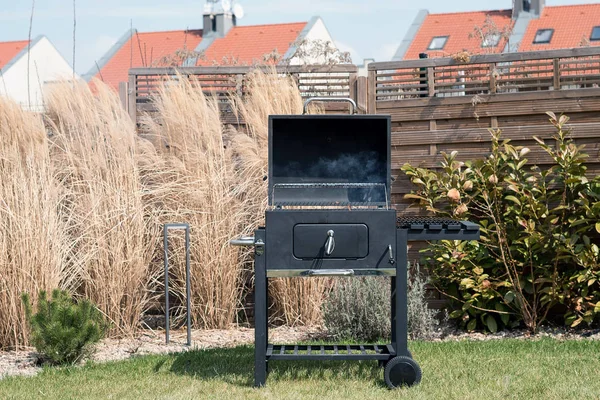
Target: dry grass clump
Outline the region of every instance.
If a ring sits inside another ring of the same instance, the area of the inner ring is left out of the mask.
[[[151,278],[150,263],[158,243],[159,227],[144,201],[145,188],[142,184],[142,174],[137,162],[142,158],[153,158],[152,153],[145,151],[130,118],[123,109],[116,94],[100,82],[95,82],[95,94],[84,84],[79,85],[59,84],[47,95],[47,121],[53,144],[52,160],[59,179],[65,187],[65,196],[61,208],[68,225],[66,231],[72,246],[72,252],[67,263],[70,273],[64,277],[65,282],[97,305],[111,324],[111,334],[116,335],[131,334],[136,330],[149,299],[148,285]]]
[[[248,75],[247,84],[247,94],[244,99],[237,97],[232,100],[239,119],[246,123],[247,131],[239,133],[233,137],[232,144],[235,150],[238,174],[244,184],[244,201],[249,212],[246,216],[246,233],[250,233],[260,225],[264,224],[264,213],[267,207],[267,182],[262,179],[268,174],[268,116],[279,114],[302,114],[303,101],[299,90],[292,77],[280,76],[274,70],[266,72],[256,70]],[[329,286],[330,279],[279,278],[270,280],[270,295],[273,300],[272,318],[290,325],[304,324],[309,325],[320,323],[322,317],[321,306],[325,292]]]
[[[173,170],[168,192],[164,190],[155,201],[159,201],[163,210],[163,222],[188,222],[191,229],[191,302],[194,326],[206,328],[226,328],[232,323],[241,299],[241,274],[242,266],[237,249],[229,245],[228,241],[239,233],[245,208],[238,191],[237,173],[234,168],[233,154],[227,143],[222,123],[217,99],[205,96],[197,87],[197,83],[179,76],[176,80],[166,83],[159,91],[155,99],[158,112],[154,118],[146,120],[145,128],[164,160]],[[172,240],[174,256],[180,257],[173,260],[174,293],[179,296],[185,294],[184,279],[185,275],[182,240]]]
[[[65,268],[65,260],[68,250],[65,235],[64,224],[59,215],[59,204],[61,200],[61,190],[54,178],[50,163],[49,147],[42,119],[39,115],[24,111],[16,104],[0,97],[0,348],[12,348],[27,344],[27,329],[21,298],[23,292],[29,293],[32,299],[36,302],[39,290],[48,290],[58,287]]]

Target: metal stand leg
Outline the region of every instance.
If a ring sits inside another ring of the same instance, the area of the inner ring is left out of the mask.
[[[396,278],[395,315],[396,347],[396,355],[409,356],[408,349],[408,328],[407,283],[407,277],[408,251],[407,247],[408,239],[408,230],[400,229],[397,234],[397,249],[398,261],[396,265]]]
[[[393,348],[397,350],[397,342],[396,319],[397,321],[396,314],[396,277],[392,275],[391,280],[391,319],[390,317],[391,325],[391,343]]]
[[[255,381],[254,386],[259,387],[264,386],[266,381],[267,369],[266,353],[267,349],[267,325],[268,317],[267,294],[267,281],[264,248],[256,247],[255,258],[255,294],[254,309],[255,331]],[[265,241],[265,234],[264,230],[256,230],[255,235],[256,241],[260,240]]]

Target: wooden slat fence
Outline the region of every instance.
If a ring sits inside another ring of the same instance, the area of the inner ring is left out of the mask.
[[[152,97],[161,85],[176,82],[179,77],[188,78],[206,93],[219,98],[224,121],[233,124],[241,122],[234,117],[228,100],[232,94],[245,95],[247,90],[247,74],[251,71],[261,68],[266,71],[271,71],[274,67],[184,67],[180,68],[134,68],[129,71],[128,91],[129,95],[128,108],[132,119],[137,120],[141,113],[151,113],[155,111]],[[329,66],[279,66],[275,67],[278,74],[291,76],[297,83],[303,98],[324,96],[329,97],[356,97],[358,68],[353,65],[333,65]],[[339,104],[327,108],[332,111],[340,111]]]
[[[533,162],[543,165],[551,160],[537,147],[531,138],[535,135],[550,138],[553,129],[548,122],[547,111],[570,115],[573,134],[578,143],[585,144],[590,157],[590,174],[600,173],[600,46],[565,50],[473,56],[467,63],[450,58],[425,59],[395,62],[373,63],[369,65],[368,113],[392,115],[392,170],[397,179],[392,189],[393,201],[400,211],[411,213],[403,196],[411,190],[411,184],[400,170],[404,162],[433,168],[439,166],[442,152],[458,151],[460,158],[464,160],[482,157],[489,149],[489,128],[502,128],[505,137],[514,140],[517,144],[530,146],[532,151],[527,157]]]
[[[403,198],[414,187],[400,169],[406,163],[431,168],[439,167],[443,152],[459,151],[459,160],[467,161],[483,157],[490,149],[490,128],[500,128],[504,138],[511,139],[514,144],[528,146],[531,150],[527,157],[533,163],[543,166],[552,161],[531,139],[535,135],[549,140],[555,131],[548,121],[547,111],[566,114],[571,118],[569,126],[577,143],[587,145],[589,173],[596,176],[600,171],[600,46],[554,51],[473,56],[468,62],[445,58],[369,64],[367,112],[392,115],[392,173],[396,179],[392,188],[392,202],[402,215],[420,214],[420,210],[408,206],[413,202]],[[424,243],[413,243],[409,254],[410,260],[418,260]],[[431,307],[442,307],[445,301],[432,292]]]

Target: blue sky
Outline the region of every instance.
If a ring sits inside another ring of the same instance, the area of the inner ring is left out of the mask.
[[[306,21],[317,14],[323,18],[330,32],[341,49],[351,52],[355,63],[361,63],[364,58],[374,58],[378,61],[388,60],[393,54],[419,9],[428,9],[431,13],[511,8],[512,0],[425,0],[416,1],[367,0],[237,0],[244,7],[246,15],[239,25],[287,22]],[[77,17],[75,57],[77,73],[86,73],[94,64],[129,27],[132,19],[134,28],[145,31],[201,28],[204,0],[75,0]],[[73,43],[73,0],[35,0],[32,37],[43,34],[49,38],[68,61],[72,63]],[[21,40],[28,37],[32,0],[0,0],[0,41]],[[547,5],[561,5],[599,2],[586,0],[547,0]]]

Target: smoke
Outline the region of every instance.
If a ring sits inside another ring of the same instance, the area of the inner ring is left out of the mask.
[[[386,202],[387,164],[381,160],[381,154],[375,151],[362,151],[357,153],[342,153],[333,158],[320,156],[315,163],[308,158],[303,159],[304,162],[288,160],[287,164],[276,167],[276,179],[280,182],[327,183],[381,183],[382,185],[360,188],[330,188],[304,191],[303,197],[311,194],[315,197],[315,201],[321,199],[353,202]],[[288,196],[301,195],[299,191],[287,192]]]
[[[348,182],[378,182],[385,183],[386,175],[386,165],[382,163],[377,152],[373,151],[365,151],[358,153],[352,153],[340,154],[338,158],[332,159],[322,157],[314,164],[309,167],[307,173],[307,177],[318,177],[335,179],[338,178],[346,180]]]

